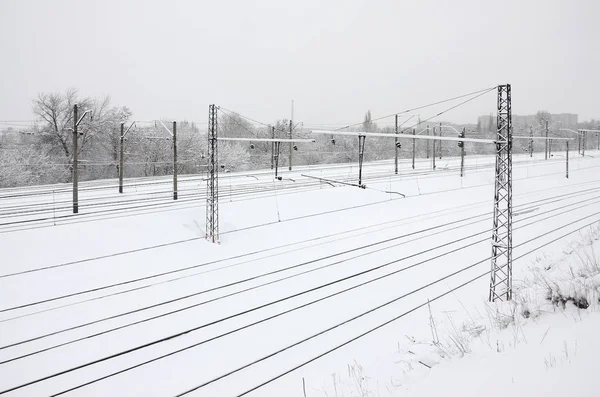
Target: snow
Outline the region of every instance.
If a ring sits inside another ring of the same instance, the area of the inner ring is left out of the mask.
[[[472,353],[460,359],[445,360],[428,373],[423,379],[402,395],[414,397],[423,396],[495,396],[527,397],[537,395],[550,396],[597,396],[600,389],[600,379],[597,375],[597,362],[600,351],[600,342],[598,338],[598,330],[600,326],[600,312],[582,313],[570,310],[563,315],[547,315],[537,323],[530,323],[520,329],[524,332],[518,336],[523,341],[515,347],[509,347],[500,352],[488,349]]]
[[[82,183],[80,215],[69,217],[69,185],[0,190],[0,275],[76,261],[83,261],[47,270],[0,278],[0,310],[169,271],[174,273],[0,313],[0,346],[185,296],[189,298],[0,350],[0,361],[195,304],[192,308],[0,365],[0,391],[238,313],[391,262],[388,266],[229,319],[128,354],[13,391],[10,396],[48,395],[196,343],[402,268],[408,269],[284,315],[76,390],[68,395],[104,396],[119,395],[169,396],[180,393],[490,256],[489,243],[493,189],[493,157],[467,156],[467,176],[460,178],[456,169],[457,159],[436,160],[438,169],[431,173],[429,161],[419,161],[415,171],[403,160],[399,176],[394,176],[392,161],[367,164],[364,173],[367,190],[325,184],[300,176],[304,174],[338,180],[356,181],[357,165],[315,166],[282,171],[283,181],[274,181],[272,172],[226,174],[220,181],[221,245],[204,242],[204,183],[199,177],[180,177],[180,200],[172,202],[168,179],[136,181],[119,196],[114,190],[90,189],[115,184],[113,180]],[[332,379],[338,379],[346,396],[355,394],[356,380],[368,373],[369,389],[384,395],[448,395],[441,391],[457,390],[457,395],[481,395],[479,387],[493,388],[479,377],[458,383],[456,372],[479,370],[490,377],[494,368],[506,369],[510,359],[520,360],[515,383],[531,393],[538,379],[557,380],[556,372],[583,390],[597,380],[579,381],[590,362],[594,340],[589,330],[597,326],[597,313],[582,312],[576,321],[570,316],[542,315],[521,328],[531,342],[551,325],[544,344],[522,343],[502,351],[443,358],[432,344],[429,309],[418,310],[255,391],[254,396],[302,396],[302,378],[310,396],[332,395]],[[600,185],[596,176],[600,161],[593,157],[582,158],[572,154],[569,179],[564,178],[564,158],[542,161],[521,155],[514,158],[515,245],[558,227],[559,231],[514,249],[514,257],[596,219]],[[238,394],[436,296],[488,270],[489,260],[468,270],[198,390],[193,396],[229,396]],[[438,322],[440,340],[453,321],[459,328],[467,313],[485,309],[488,279],[484,277],[431,304],[432,317]],[[535,253],[550,258],[558,256],[578,234],[574,234]],[[419,358],[421,368],[405,372],[398,360],[406,354]],[[521,270],[535,264],[535,254],[514,262]],[[569,360],[556,347],[566,332]],[[130,200],[150,197],[155,207],[142,207]],[[546,372],[543,359],[547,353],[556,358],[556,364]],[[42,207],[49,212],[33,215],[13,212]],[[512,387],[513,377],[502,376],[499,389]],[[45,196],[9,197],[29,191],[46,192]],[[471,243],[470,247],[434,259],[430,258]],[[112,256],[116,253],[159,245],[163,246]],[[103,212],[109,205],[121,211]],[[357,249],[387,239],[395,240]],[[398,191],[407,198],[384,192]],[[443,243],[447,246],[424,252]]]

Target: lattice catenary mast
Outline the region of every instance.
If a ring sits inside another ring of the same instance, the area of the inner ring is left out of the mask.
[[[217,139],[218,133],[217,107],[213,103],[209,108],[208,128],[207,135],[208,137],[207,168],[206,229],[206,233],[205,238],[213,243],[218,242],[219,238],[218,192],[218,143]]]
[[[512,121],[511,98],[511,85],[498,85],[497,112],[497,128],[496,151],[495,182],[492,245],[491,277],[489,296],[490,301],[502,301],[511,300],[512,296]]]

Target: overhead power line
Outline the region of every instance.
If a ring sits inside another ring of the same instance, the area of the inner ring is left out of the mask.
[[[420,106],[384,116],[379,117],[371,120],[372,121],[377,121],[386,118],[407,113],[411,113],[417,110],[429,107],[448,102],[481,93],[482,95],[493,90],[497,89],[497,86],[484,89],[457,96],[439,101]],[[354,124],[348,125],[337,129],[339,130],[356,126],[363,124],[365,122],[359,122]],[[416,124],[415,126],[427,121],[426,119],[420,123]],[[442,112],[434,117],[436,117],[444,113]],[[451,110],[455,107],[448,109],[447,111]],[[478,96],[473,98],[474,99],[480,96],[479,94]],[[413,128],[414,126],[409,127]],[[465,101],[465,103],[469,101]]]

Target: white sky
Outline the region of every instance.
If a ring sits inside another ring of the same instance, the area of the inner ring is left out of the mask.
[[[600,0],[370,0],[261,0],[163,1],[135,0],[0,0],[0,120],[32,119],[31,102],[38,92],[52,92],[74,87],[87,96],[111,95],[114,104],[129,106],[137,119],[167,118],[206,121],[208,103],[214,103],[267,123],[290,116],[290,101],[295,100],[295,119],[310,124],[359,122],[368,108],[374,118],[445,98],[505,83],[512,83],[514,114],[534,113],[538,110],[579,113],[581,120],[600,117]],[[442,118],[459,122],[476,122],[477,115],[495,113],[495,98],[493,93]],[[422,119],[441,108],[420,111]]]

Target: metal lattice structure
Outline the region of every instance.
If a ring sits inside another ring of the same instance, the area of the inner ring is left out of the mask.
[[[511,98],[511,85],[498,85],[497,110],[497,129],[496,150],[495,183],[492,242],[491,276],[489,301],[507,301],[512,299],[512,151],[512,121]]]
[[[206,219],[206,239],[215,243],[219,241],[219,222],[218,199],[218,172],[219,168],[218,161],[218,130],[217,107],[213,103],[209,108],[208,128],[207,133],[208,139],[207,162],[207,186]]]

